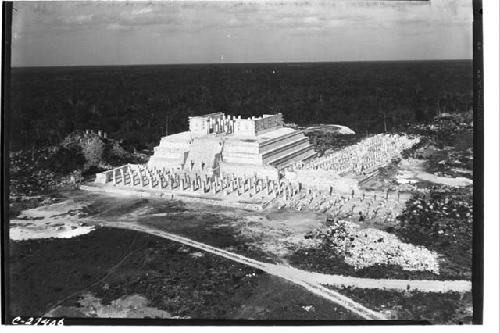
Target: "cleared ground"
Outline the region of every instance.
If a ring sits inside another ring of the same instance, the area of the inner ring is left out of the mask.
[[[42,315],[47,313],[72,317],[87,316],[121,317],[123,313],[133,310],[135,314],[141,313],[145,316],[165,318],[171,316],[176,316],[200,319],[331,319],[360,319],[341,307],[311,294],[302,288],[249,267],[175,243],[153,236],[129,230],[102,228],[89,234],[70,239],[33,240],[11,243],[11,262],[15,263],[11,271],[11,315]],[[136,309],[127,309],[126,302],[141,295],[140,302],[135,303]]]
[[[183,203],[176,201],[105,196],[79,192],[67,192],[58,204],[23,212],[25,216],[39,219],[14,221],[14,228],[27,228],[22,223],[30,223],[38,228],[46,223],[49,227],[43,233],[47,237],[47,230],[53,230],[52,237],[58,237],[57,228],[52,228],[54,223],[82,227],[97,227],[96,231],[71,239],[44,239],[13,242],[13,262],[19,263],[13,269],[12,279],[18,286],[11,299],[20,299],[16,309],[25,313],[38,313],[52,311],[80,316],[107,315],[122,316],[126,314],[161,317],[283,319],[343,319],[357,317],[344,308],[312,294],[303,288],[254,269],[219,258],[206,264],[209,268],[195,264],[213,256],[202,251],[175,244],[176,250],[157,250],[155,244],[166,240],[151,241],[139,249],[121,233],[131,231],[102,228],[107,222],[136,223],[147,228],[163,230],[269,263],[288,263],[312,271],[322,271],[328,266],[332,273],[371,277],[374,273],[385,271],[387,276],[373,275],[378,278],[427,278],[424,274],[416,275],[394,267],[379,267],[375,270],[353,270],[340,258],[325,254],[309,252],[312,247],[321,250],[324,246],[315,239],[306,239],[306,235],[316,228],[325,227],[324,215],[310,212],[269,211],[257,212]],[[239,280],[249,281],[262,275],[272,282],[258,283],[264,296],[260,295],[255,285],[248,286],[252,291],[241,289]],[[129,297],[145,297],[138,309],[127,308]],[[258,299],[259,306],[231,300],[241,292],[246,296],[241,299]],[[206,293],[217,296],[198,299],[200,283],[211,290]],[[241,267],[245,274],[231,273],[232,267]],[[323,266],[318,267],[304,267],[309,261]],[[157,298],[166,293],[169,299],[162,302]],[[40,299],[41,305],[29,301],[34,297]],[[153,239],[157,237],[140,234],[140,238]],[[168,281],[167,289],[153,286],[157,283],[163,286]],[[49,281],[48,285],[37,285],[37,281]],[[237,313],[228,310],[235,307],[243,309]],[[167,305],[174,298],[178,307]],[[165,271],[174,277],[170,280],[164,276]],[[49,274],[45,279],[32,278]],[[221,301],[220,305],[213,305],[215,299]],[[127,274],[119,273],[127,266]],[[231,283],[236,283],[239,287],[231,287]],[[306,300],[316,298],[316,303]],[[62,256],[60,262],[53,259]],[[418,310],[413,316],[419,318]],[[73,272],[68,277],[66,270]],[[214,306],[221,309],[211,311]],[[24,248],[20,253],[15,249]],[[430,293],[436,297],[441,294]]]

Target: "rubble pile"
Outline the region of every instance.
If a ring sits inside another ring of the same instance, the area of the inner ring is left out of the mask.
[[[31,196],[38,193],[42,193],[56,188],[73,184],[81,180],[81,172],[77,170],[70,174],[66,175],[61,175],[54,171],[47,168],[47,162],[51,157],[53,150],[48,148],[44,149],[40,149],[35,152],[35,160],[32,159],[33,154],[22,152],[11,153],[9,166],[10,178],[10,197],[25,195]]]
[[[379,265],[398,266],[407,271],[429,271],[439,275],[439,266],[438,255],[423,247],[405,243],[400,240],[394,235],[381,230],[370,228],[361,228],[358,224],[342,220],[332,222],[334,223],[325,230],[318,230],[307,235],[306,238],[319,238],[328,244],[336,253],[344,256],[345,263],[353,267],[357,270],[372,266]]]
[[[62,147],[66,147],[77,146],[82,152],[85,158],[85,164],[84,169],[87,169],[93,166],[103,169],[110,169],[114,165],[119,165],[135,161],[137,156],[127,151],[121,146],[119,141],[109,138],[100,131],[96,132],[87,130],[85,131],[76,130],[68,135],[61,144]]]
[[[94,167],[109,169],[115,164],[121,164],[125,161],[143,161],[140,157],[125,151],[117,140],[109,139],[104,135],[88,131],[74,131],[65,138],[59,145],[46,147],[30,151],[11,152],[9,164],[10,178],[10,196],[26,195],[30,196],[81,182],[83,173],[89,168]]]

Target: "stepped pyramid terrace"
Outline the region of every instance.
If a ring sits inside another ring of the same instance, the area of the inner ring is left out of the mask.
[[[202,116],[189,117],[189,130],[162,138],[148,164],[148,169],[173,170],[181,170],[186,172],[220,176],[230,175],[240,177],[266,177],[270,179],[278,179],[279,172],[293,165],[307,161],[316,155],[308,139],[301,131],[285,127],[282,114],[245,118],[238,116],[227,116],[222,113],[213,113]]]
[[[281,114],[247,118],[227,116],[222,113],[214,113],[203,116],[189,117],[189,131],[163,137],[146,165],[129,164],[96,174],[94,186],[86,186],[87,189],[129,195],[169,197],[183,200],[250,209],[262,209],[270,205],[281,207],[292,207],[299,210],[309,207],[315,210],[337,214],[341,210],[350,209],[351,214],[355,209],[363,209],[362,216],[375,217],[388,221],[394,219],[392,212],[373,208],[381,202],[389,200],[399,207],[400,190],[370,191],[362,190],[358,185],[376,176],[383,167],[402,157],[402,152],[418,143],[421,137],[392,134],[379,134],[367,137],[356,144],[328,154],[318,157],[302,131],[285,126]]]

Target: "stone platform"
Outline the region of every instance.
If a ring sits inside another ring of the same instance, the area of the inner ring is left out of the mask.
[[[88,183],[90,184],[81,185],[80,190],[95,192],[99,192],[120,195],[131,196],[135,196],[147,198],[161,198],[175,200],[179,200],[187,202],[197,202],[209,205],[218,206],[232,207],[251,210],[262,210],[268,202],[258,201],[251,202],[242,200],[240,201],[232,201],[224,200],[221,198],[210,196],[202,196],[180,191],[174,191],[145,188],[132,188],[125,186],[112,186],[93,183]]]
[[[222,177],[188,173],[181,171],[174,171],[152,170],[143,165],[128,164],[96,175],[95,184],[104,191],[110,191],[115,192],[119,190],[132,193],[141,194],[145,191],[149,193],[155,193],[159,196],[167,196],[172,195],[190,199],[218,201],[222,205],[233,206],[233,204],[242,205],[259,205],[263,206],[279,196],[286,200],[300,192],[301,186],[297,184],[293,184],[284,180],[280,181],[267,178],[226,176]]]
[[[189,118],[190,130],[164,137],[160,141],[148,163],[148,169],[169,170],[182,170],[186,172],[195,172],[200,174],[221,176],[248,177],[256,176],[261,178],[265,177],[277,180],[281,171],[297,163],[304,163],[316,155],[309,142],[308,138],[300,131],[284,126],[282,114],[246,118],[227,116],[221,113],[216,113],[203,116]]]

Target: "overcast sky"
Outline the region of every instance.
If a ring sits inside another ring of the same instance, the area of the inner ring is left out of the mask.
[[[176,63],[269,62],[353,61],[376,60],[452,59],[472,59],[472,0],[434,0],[427,2],[333,0],[332,1],[291,1],[285,5],[280,2],[86,2],[14,2],[12,37],[12,66],[83,65],[167,64]]]

